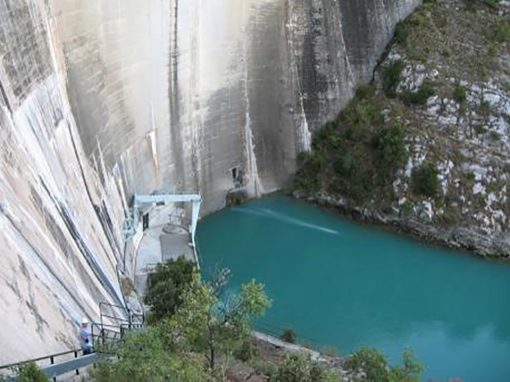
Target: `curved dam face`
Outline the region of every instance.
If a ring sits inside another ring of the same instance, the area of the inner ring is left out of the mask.
[[[392,35],[394,25],[417,5],[419,0],[121,0],[0,0],[0,245],[1,348],[0,363],[17,361],[77,346],[75,324],[84,316],[98,320],[98,302],[124,303],[117,276],[122,273],[130,275],[132,265],[123,261],[124,243],[121,225],[134,193],[171,192],[200,193],[204,200],[203,214],[223,208],[226,193],[239,184],[253,197],[284,187],[294,172],[296,154],[309,148],[311,132],[340,110],[352,96],[356,84],[370,79],[375,64]]]

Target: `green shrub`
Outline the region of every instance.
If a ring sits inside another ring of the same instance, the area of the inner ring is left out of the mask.
[[[171,260],[165,263],[157,265],[155,273],[150,275],[148,290],[145,299],[145,303],[150,306],[150,317],[152,322],[158,321],[164,318],[171,316],[182,303],[183,292],[187,289],[191,282],[196,271],[194,264],[182,256],[175,260]]]
[[[279,365],[277,373],[270,381],[279,382],[325,382],[340,381],[339,377],[329,370],[323,365],[316,361],[312,360],[309,353],[301,352],[297,352],[293,353],[287,354],[283,362]]]
[[[184,353],[180,354],[169,349],[165,343],[165,333],[158,328],[150,327],[141,331],[128,333],[123,339],[122,346],[117,347],[113,353],[102,355],[99,363],[92,373],[95,382],[124,381],[141,382],[150,381],[202,381],[209,380],[203,360],[198,354]]]
[[[499,4],[500,0],[482,0],[483,3],[488,6],[491,7],[495,8]]]
[[[369,128],[374,125],[380,123],[382,117],[380,112],[375,106],[364,100],[360,100],[362,101],[353,102],[345,109],[340,118],[340,120],[349,124],[353,128]]]
[[[476,9],[476,6],[484,5],[492,8],[496,8],[501,0],[464,0],[464,1],[469,9],[474,10]]]
[[[281,339],[286,342],[292,343],[296,343],[297,339],[297,335],[295,331],[291,329],[285,329],[281,335],[280,336]]]
[[[463,86],[459,84],[458,83],[455,87],[453,95],[454,100],[458,103],[460,103],[460,104],[465,102],[467,98],[467,89]]]
[[[409,91],[405,91],[402,95],[402,99],[406,105],[425,105],[428,99],[436,93],[431,83],[425,81],[416,92]]]
[[[364,347],[353,353],[351,357],[347,361],[345,365],[347,369],[353,372],[361,370],[365,372],[367,382],[384,382],[389,380],[389,370],[386,357],[376,349]]]
[[[487,29],[486,33],[486,37],[490,40],[496,43],[502,43],[510,41],[510,21],[503,21],[494,25]]]
[[[501,135],[496,131],[490,131],[489,136],[491,140],[495,141],[499,141],[501,139]]]
[[[421,376],[424,370],[424,368],[414,356],[412,352],[406,349],[403,355],[403,366],[393,367],[390,370],[390,382],[418,382],[421,380]]]
[[[347,361],[345,366],[348,371],[355,372],[362,370],[365,372],[366,376],[365,380],[368,382],[419,382],[424,369],[409,350],[404,351],[403,360],[403,366],[390,367],[385,356],[376,349],[364,347],[353,353],[351,357]]]
[[[17,367],[16,372],[19,382],[45,382],[49,381],[47,375],[40,369],[37,366],[34,362],[30,362]]]
[[[358,154],[354,151],[348,151],[339,156],[333,164],[333,168],[337,176],[334,187],[336,191],[350,198],[359,203],[362,203],[368,199],[372,190],[372,182],[368,166],[370,165],[363,162],[367,160],[360,154]]]
[[[379,167],[381,175],[385,177],[393,175],[396,169],[407,163],[408,157],[408,151],[405,144],[405,129],[403,125],[395,125],[391,127],[380,129],[373,139],[373,144],[376,150],[377,150]]]
[[[382,85],[384,92],[387,96],[391,98],[395,98],[397,94],[397,89],[400,82],[402,78],[402,72],[404,68],[404,64],[401,60],[397,60],[390,63],[383,67],[382,72]]]
[[[269,378],[270,381],[274,381],[278,372],[278,368],[277,365],[273,362],[257,360],[252,363],[252,364],[254,368],[255,369]]]
[[[407,24],[405,22],[399,21],[396,26],[395,29],[394,38],[397,43],[403,46],[405,46],[407,42],[409,36],[409,32]]]
[[[376,92],[376,87],[370,84],[362,84],[356,89],[355,98],[358,100],[364,100],[368,99],[373,96]]]
[[[322,154],[323,150],[318,150],[317,153],[304,152],[299,154],[298,159],[298,165],[299,167],[296,174],[293,187],[296,189],[310,192],[317,191],[320,185],[319,176],[325,166],[325,158]]]
[[[414,192],[428,197],[437,197],[439,194],[441,189],[440,184],[438,177],[439,172],[432,164],[428,164],[417,168],[413,169],[412,174],[412,187]]]
[[[246,338],[236,350],[235,348],[234,356],[238,359],[244,362],[246,362],[250,360],[258,355],[258,349],[254,345],[251,339],[252,338]]]

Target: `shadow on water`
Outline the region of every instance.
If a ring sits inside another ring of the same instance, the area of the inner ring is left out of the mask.
[[[461,377],[468,381],[509,381],[510,377],[510,306],[508,299],[510,288],[510,266],[459,254],[365,226],[355,224],[334,214],[279,196],[273,196],[228,209],[204,220],[199,227],[198,236],[204,270],[221,264],[232,270],[231,289],[236,290],[242,283],[254,278],[265,283],[267,291],[273,301],[273,306],[261,321],[261,325],[277,328],[289,327],[313,343],[335,346],[343,353],[348,353],[362,345],[376,346],[388,354],[393,362],[399,361],[403,348],[410,346],[428,368],[427,376],[436,378]]]

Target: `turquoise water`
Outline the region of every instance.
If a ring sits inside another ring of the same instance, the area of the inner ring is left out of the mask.
[[[228,209],[204,219],[198,227],[198,242],[204,274],[221,266],[232,270],[231,287],[234,291],[244,282],[254,278],[264,283],[274,304],[257,325],[268,331],[281,331],[275,328],[289,327],[297,332],[302,341],[316,345],[336,347],[341,354],[346,354],[363,345],[376,347],[388,355],[392,363],[399,362],[404,348],[409,347],[426,367],[425,379],[443,380],[456,377],[468,382],[510,382],[510,266],[424,244],[371,227],[359,225],[337,215],[304,203],[280,196],[273,196]]]

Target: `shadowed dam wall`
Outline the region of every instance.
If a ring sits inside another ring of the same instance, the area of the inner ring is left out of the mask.
[[[376,62],[392,35],[394,25],[417,5],[419,0],[285,0],[0,0],[0,225],[0,298],[2,302],[0,348],[0,363],[26,359],[77,345],[75,324],[83,315],[97,321],[99,301],[122,302],[117,274],[124,271],[122,227],[124,213],[134,192],[200,192],[204,199],[204,214],[222,208],[227,192],[240,182],[252,197],[282,188],[292,177],[298,152],[309,149],[311,132],[339,111],[351,97],[357,83],[370,79]]]

